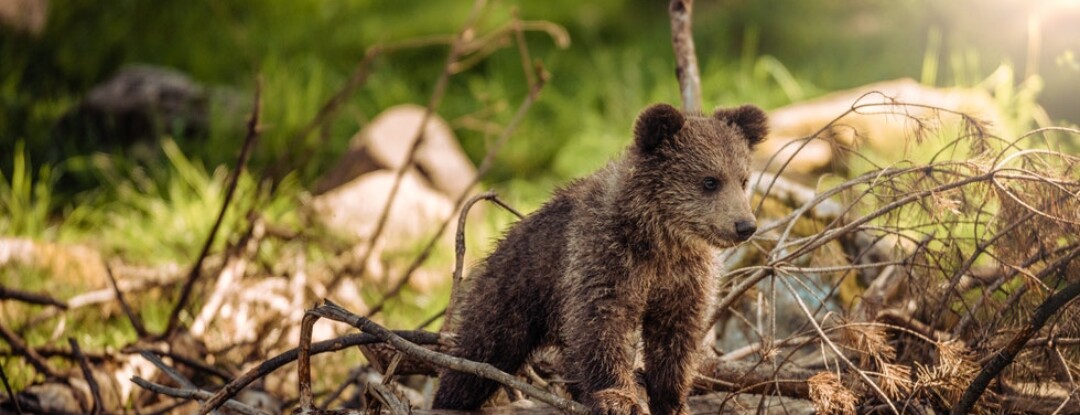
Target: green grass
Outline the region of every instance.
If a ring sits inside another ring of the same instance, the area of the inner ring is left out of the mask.
[[[346,247],[326,231],[309,227],[302,208],[308,187],[345,152],[350,138],[383,109],[402,103],[426,103],[448,52],[443,45],[401,51],[377,59],[367,84],[345,102],[338,115],[324,129],[297,140],[297,133],[343,84],[366,49],[372,45],[457,30],[468,14],[468,2],[432,2],[244,0],[223,4],[168,0],[119,0],[104,7],[91,0],[56,0],[46,31],[39,37],[0,32],[0,198],[0,237],[18,236],[41,241],[91,245],[109,258],[140,264],[192,264],[222,204],[226,179],[242,143],[256,79],[262,80],[261,135],[212,252],[219,252],[244,229],[246,213],[254,208],[271,223],[301,233],[297,241],[264,241],[258,262],[271,265],[290,252],[303,251],[309,262],[324,262]],[[698,3],[696,28],[705,108],[753,103],[769,109],[866,82],[911,75],[929,85],[979,87],[992,91],[1011,135],[1029,129],[1042,112],[1037,98],[1046,88],[1039,77],[1024,80],[990,48],[959,48],[951,37],[915,18],[933,13],[921,3],[873,1],[858,5],[832,1],[789,4],[766,2]],[[571,36],[570,49],[558,49],[545,33],[525,34],[531,53],[552,75],[539,100],[499,155],[483,183],[523,213],[537,209],[556,186],[594,171],[627,147],[634,118],[648,103],[679,101],[666,18],[645,0],[557,1],[494,1],[480,26],[482,33],[507,21],[515,7],[524,19],[547,19],[566,27]],[[207,137],[160,136],[145,140],[136,149],[112,147],[80,137],[55,136],[53,126],[88,90],[124,64],[145,63],[176,67],[215,90],[211,127]],[[477,112],[494,125],[506,125],[527,91],[518,51],[508,47],[452,78],[438,113],[451,122],[469,158],[480,161],[494,136],[454,122]],[[88,351],[126,344],[136,336],[124,317],[115,312],[102,319],[96,310],[74,313],[62,335],[75,336]],[[444,283],[427,292],[409,290],[387,307],[382,321],[391,328],[411,328],[447,304],[449,285]],[[23,289],[48,291],[63,299],[89,289],[35,267],[0,267],[0,284]],[[489,204],[468,220],[469,259],[481,258],[514,219]],[[153,292],[135,300],[150,331],[162,329],[171,307],[171,295]],[[272,193],[262,179],[284,153],[295,157],[308,152],[314,157],[286,174]],[[860,42],[844,43],[852,35],[834,28],[862,13],[881,18],[882,31],[859,35]],[[388,272],[399,275],[427,241],[385,254]],[[426,269],[449,277],[453,268],[453,246],[441,241]],[[18,358],[1,361],[17,389],[33,380],[33,372]],[[4,317],[17,327],[42,309],[4,303]],[[49,343],[56,320],[25,332],[32,345]],[[902,157],[925,162],[940,142],[914,147]],[[369,305],[378,302],[386,287],[364,284],[360,294]],[[869,155],[878,165],[896,162],[896,153]],[[852,174],[870,169],[870,164],[852,163]],[[976,229],[957,228],[959,234],[975,233]],[[944,128],[941,138],[956,134]]]

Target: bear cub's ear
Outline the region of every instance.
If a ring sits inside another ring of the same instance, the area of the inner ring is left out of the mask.
[[[768,133],[767,117],[764,111],[753,105],[744,105],[736,108],[721,109],[715,110],[714,117],[740,129],[741,132],[748,141],[751,148],[763,141]]]
[[[682,128],[685,121],[681,112],[669,104],[655,104],[642,111],[635,123],[634,129],[635,143],[639,150],[645,153],[651,152],[658,147],[660,143],[675,136]]]

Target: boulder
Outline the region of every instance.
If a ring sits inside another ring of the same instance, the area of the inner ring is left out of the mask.
[[[144,65],[135,65],[123,68],[108,80],[92,88],[77,107],[63,116],[56,126],[55,135],[66,139],[79,138],[96,144],[100,150],[107,150],[111,147],[123,148],[135,143],[157,138],[161,135],[176,134],[187,136],[202,136],[208,134],[210,122],[210,95],[207,89],[183,73],[169,68]]]
[[[338,163],[316,185],[315,193],[322,193],[338,187],[363,174],[380,169],[397,170],[404,164],[425,112],[425,108],[417,105],[407,104],[389,108],[380,114],[350,140],[349,148]],[[447,122],[433,113],[424,129],[424,140],[416,156],[416,165],[421,176],[432,188],[451,198],[455,198],[467,189],[476,172],[475,167],[463,151]]]
[[[380,170],[362,175],[334,189],[313,198],[310,206],[317,221],[340,236],[353,240],[366,240],[372,236],[395,179],[395,171]],[[453,202],[442,193],[429,186],[424,178],[417,173],[410,171],[404,176],[383,232],[383,240],[390,246],[405,246],[434,232],[438,224],[450,216],[454,210]]]
[[[774,171],[797,151],[798,145],[791,142],[814,134],[856,105],[869,104],[882,104],[861,109],[859,113],[847,115],[821,136],[848,146],[868,146],[874,150],[890,151],[902,148],[913,134],[916,124],[910,117],[931,120],[939,116],[948,122],[956,119],[927,107],[937,107],[968,114],[992,125],[1001,125],[1003,118],[992,97],[985,91],[961,88],[937,88],[925,86],[909,78],[870,84],[847,90],[831,93],[818,98],[781,107],[770,112],[770,136],[757,149],[755,157],[762,165],[769,157],[779,153],[767,170]],[[834,155],[833,146],[825,140],[812,140],[795,156],[785,171],[800,173],[814,173],[830,169]],[[916,106],[887,106],[894,102],[917,104]]]

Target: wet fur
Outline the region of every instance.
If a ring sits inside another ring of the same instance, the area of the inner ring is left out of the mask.
[[[457,313],[458,322],[452,355],[487,363],[514,374],[533,351],[548,344],[563,347],[564,375],[573,396],[599,415],[644,413],[637,403],[633,366],[638,332],[644,341],[645,381],[651,415],[685,413],[685,401],[691,385],[697,352],[714,297],[714,249],[734,244],[734,221],[753,219],[741,183],[747,174],[751,148],[765,136],[765,113],[752,106],[717,111],[712,117],[686,116],[667,104],[651,106],[639,116],[634,129],[635,140],[627,155],[588,177],[560,189],[541,209],[517,223],[470,278],[472,285]],[[442,374],[434,408],[471,410],[479,407],[497,390],[497,383],[463,373],[448,370]],[[702,177],[718,177],[722,189],[712,193],[701,190]]]

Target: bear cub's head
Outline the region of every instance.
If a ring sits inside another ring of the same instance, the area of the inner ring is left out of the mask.
[[[768,120],[763,110],[751,105],[717,110],[710,116],[684,114],[668,104],[656,104],[646,109],[638,116],[634,128],[634,144],[630,153],[634,172],[633,186],[643,190],[649,199],[650,215],[664,227],[678,236],[703,240],[712,246],[725,247],[747,240],[756,232],[756,223],[746,193],[752,149],[766,137]]]

